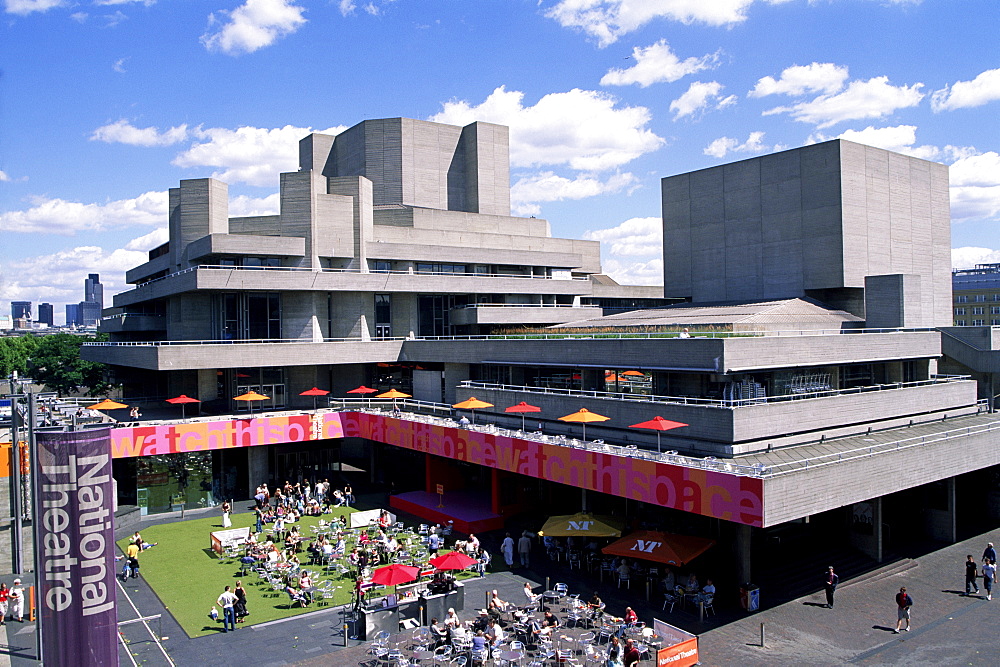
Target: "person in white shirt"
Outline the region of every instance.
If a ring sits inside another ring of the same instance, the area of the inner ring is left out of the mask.
[[[10,604],[11,616],[19,622],[23,622],[24,591],[21,585],[21,580],[18,578],[13,581],[13,583],[8,593]]]
[[[230,586],[225,586],[224,592],[217,598],[217,603],[223,610],[223,633],[227,632],[230,624],[234,632],[236,628],[236,624],[235,611],[234,607],[237,597],[230,589]]]

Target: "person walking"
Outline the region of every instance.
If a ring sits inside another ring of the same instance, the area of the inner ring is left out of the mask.
[[[975,595],[979,593],[979,587],[977,582],[978,574],[978,566],[971,554],[968,554],[965,566],[965,596],[970,596],[974,591]]]
[[[524,531],[518,541],[517,547],[521,566],[525,568],[530,567],[530,554],[532,546],[531,539],[526,531]]]
[[[996,564],[997,558],[997,553],[992,542],[989,542],[986,547],[983,554],[982,559],[983,562],[991,561]]]
[[[236,619],[234,606],[237,600],[237,596],[230,591],[230,586],[226,585],[224,591],[217,599],[217,604],[223,608],[223,633],[227,632],[230,625],[234,632],[236,628]]]
[[[839,576],[834,571],[834,567],[829,565],[824,582],[824,588],[827,602],[825,607],[832,609],[834,605],[834,594],[839,581]]]
[[[993,585],[997,580],[997,569],[994,560],[988,560],[983,566],[982,573],[984,584],[984,588],[987,594],[986,599],[991,601],[992,597],[992,589]]]
[[[10,609],[11,617],[19,622],[23,622],[24,591],[21,585],[21,580],[16,578],[8,592],[10,603]]]
[[[515,543],[509,532],[507,533],[501,545],[501,550],[506,564],[508,568],[513,568],[514,559]]]
[[[905,620],[905,631],[910,631],[910,610],[913,604],[913,599],[907,592],[906,586],[900,588],[900,592],[896,594],[895,599],[898,608],[897,613],[897,623],[893,634],[899,634],[902,626]]]

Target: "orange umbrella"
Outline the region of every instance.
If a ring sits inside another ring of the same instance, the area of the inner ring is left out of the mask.
[[[182,404],[182,419],[186,419],[186,404],[191,403],[200,403],[201,401],[197,399],[189,397],[183,394],[173,398],[166,399],[166,402],[173,404]]]
[[[128,405],[119,403],[111,400],[112,399],[105,399],[89,407],[89,409],[103,411],[121,409],[129,407]]]
[[[657,431],[657,446],[658,454],[660,451],[660,432],[676,428],[686,426],[689,424],[669,420],[657,416],[650,420],[629,426],[632,428],[643,428]]]
[[[364,394],[377,393],[379,390],[362,385],[354,389],[349,390],[345,393],[352,394]]]
[[[253,414],[253,401],[269,400],[271,398],[252,390],[244,394],[237,396],[232,400],[245,401],[250,402],[250,409],[251,417]]]
[[[466,400],[452,405],[453,408],[471,410],[473,415],[473,423],[475,423],[475,409],[480,408],[493,407],[493,404],[480,400],[473,396]]]
[[[399,391],[393,388],[388,391],[378,394],[374,397],[379,398],[393,398],[393,409],[396,410],[396,398],[408,398],[412,396],[410,395]]]
[[[676,566],[684,566],[713,546],[715,541],[707,538],[651,531],[639,531],[610,544],[602,549],[602,553],[630,558],[636,558],[658,562]]]
[[[541,411],[541,407],[530,405],[523,401],[515,405],[505,408],[506,413],[522,413],[522,431],[525,431],[525,418],[524,413],[532,412],[532,413]]]
[[[601,422],[609,420],[611,418],[591,412],[585,408],[581,408],[580,410],[574,413],[558,418],[560,421],[581,423],[583,427],[583,440],[586,440],[585,428],[587,422]]]
[[[315,387],[313,388],[299,393],[300,396],[312,396],[314,399],[314,411],[317,406],[317,396],[327,396],[330,392],[326,390],[322,390]]]
[[[624,376],[640,377],[644,377],[646,375],[640,371],[632,370],[628,370],[620,374]]]

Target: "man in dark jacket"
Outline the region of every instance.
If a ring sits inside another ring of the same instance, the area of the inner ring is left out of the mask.
[[[905,631],[910,631],[910,609],[913,604],[913,599],[906,591],[906,587],[901,587],[899,593],[896,594],[895,599],[898,609],[897,622],[894,633],[898,635],[905,620]]]
[[[979,589],[977,581],[978,575],[978,566],[971,554],[967,556],[967,560],[965,564],[965,595],[969,597],[972,593],[979,594]]]
[[[824,588],[827,602],[826,607],[832,609],[834,605],[834,594],[839,581],[839,576],[834,571],[833,566],[829,566],[826,575],[824,583]]]

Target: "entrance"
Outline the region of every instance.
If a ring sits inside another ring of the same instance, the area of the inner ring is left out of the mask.
[[[272,447],[273,463],[272,461],[273,479],[274,484],[282,484],[286,481],[296,482],[304,479],[314,482],[321,479],[330,479],[342,470],[340,445],[327,441],[317,446],[304,447],[300,445],[287,445]]]

